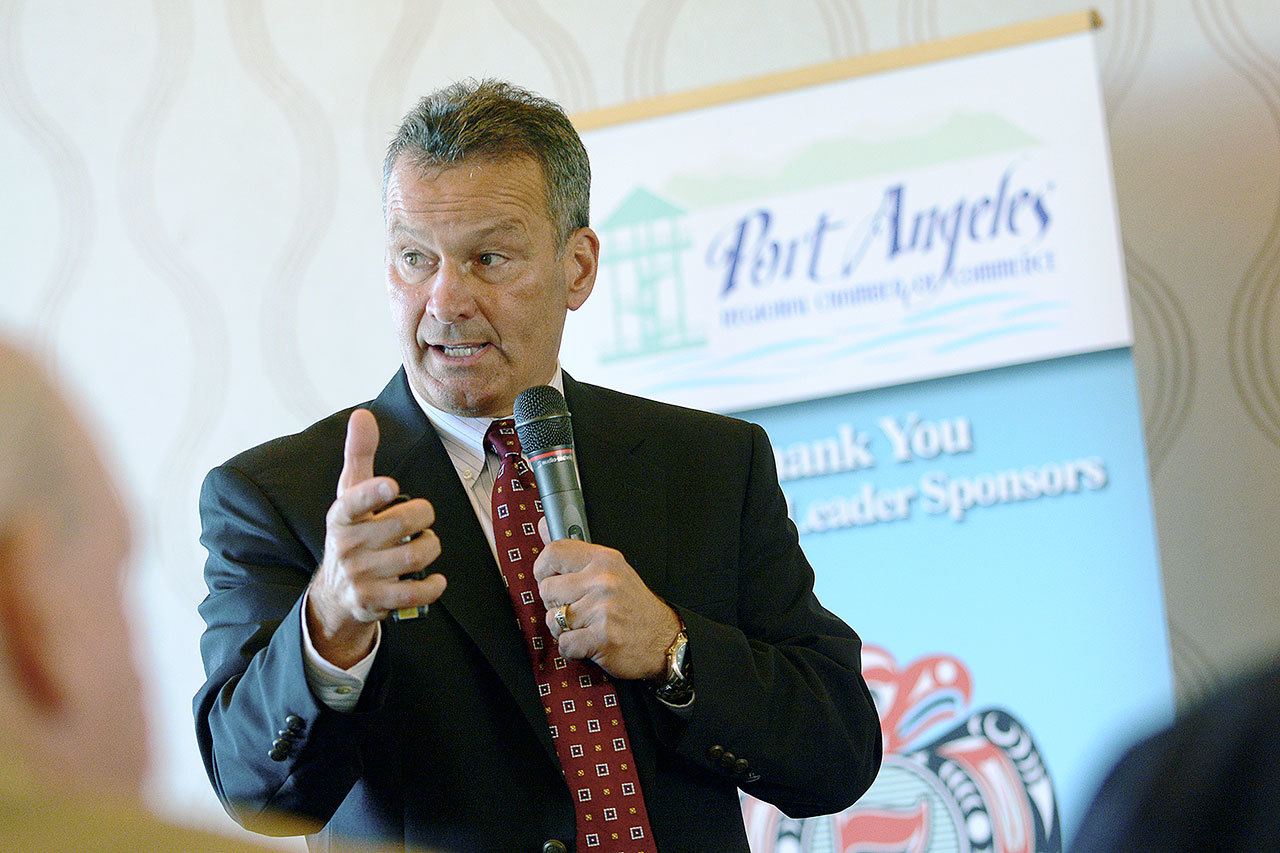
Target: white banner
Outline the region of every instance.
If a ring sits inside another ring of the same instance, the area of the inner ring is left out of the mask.
[[[593,225],[602,237],[602,265],[595,292],[567,327],[561,361],[579,378],[669,401],[728,412],[1128,345],[1131,335],[1105,133],[1090,34],[1080,34],[608,127],[583,134],[593,165]]]

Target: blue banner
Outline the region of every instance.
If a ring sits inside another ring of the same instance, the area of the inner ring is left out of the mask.
[[[804,827],[807,850],[843,850],[840,837],[906,839],[922,830],[933,842],[909,849],[1060,849],[1127,722],[1172,706],[1172,680],[1136,387],[1129,349],[1116,349],[740,413],[766,427],[773,442],[781,478],[824,604],[855,627],[869,646],[864,668],[879,702],[890,759],[872,791],[846,814]],[[747,804],[756,850],[774,849],[780,832],[800,832],[803,825],[761,816],[761,804]]]

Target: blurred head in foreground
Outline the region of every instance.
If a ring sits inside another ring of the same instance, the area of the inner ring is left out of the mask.
[[[1240,674],[1233,681],[1181,713],[1176,722],[1133,746],[1112,770],[1087,811],[1071,849],[1077,853],[1128,853],[1147,850],[1174,853],[1205,851],[1280,851],[1280,698],[1280,656],[1263,666]]]
[[[35,780],[63,791],[90,790],[97,796],[137,797],[145,771],[147,754],[141,692],[122,604],[123,570],[129,539],[126,515],[87,433],[50,381],[29,358],[0,341],[0,687],[0,778]]]

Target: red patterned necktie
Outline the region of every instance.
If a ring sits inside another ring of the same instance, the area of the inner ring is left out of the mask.
[[[532,566],[543,544],[536,528],[543,515],[533,474],[522,458],[513,419],[495,420],[486,434],[487,445],[503,460],[492,491],[492,518],[499,564],[524,637],[538,692],[545,709],[553,742],[574,803],[577,829],[577,850],[625,851],[629,853],[651,853],[655,850],[641,788],[617,694],[606,673],[592,662],[562,658],[545,622],[547,612],[538,593]]]

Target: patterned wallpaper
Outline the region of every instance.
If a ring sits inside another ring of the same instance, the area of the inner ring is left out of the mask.
[[[194,749],[189,702],[200,681],[195,606],[203,594],[195,496],[204,471],[236,451],[376,393],[397,362],[382,295],[379,190],[380,150],[398,116],[418,94],[457,76],[507,76],[580,110],[1079,9],[1060,0],[417,0],[362,2],[128,0],[94,5],[68,0],[0,0],[0,328],[26,339],[62,371],[97,428],[134,511],[140,534],[132,589],[155,724],[157,800],[168,810],[227,828]],[[1272,0],[1116,0],[1097,4],[1105,22],[1096,43],[1109,120],[1176,675],[1183,697],[1196,696],[1240,664],[1280,644],[1280,525],[1275,520],[1280,463],[1280,19]]]

